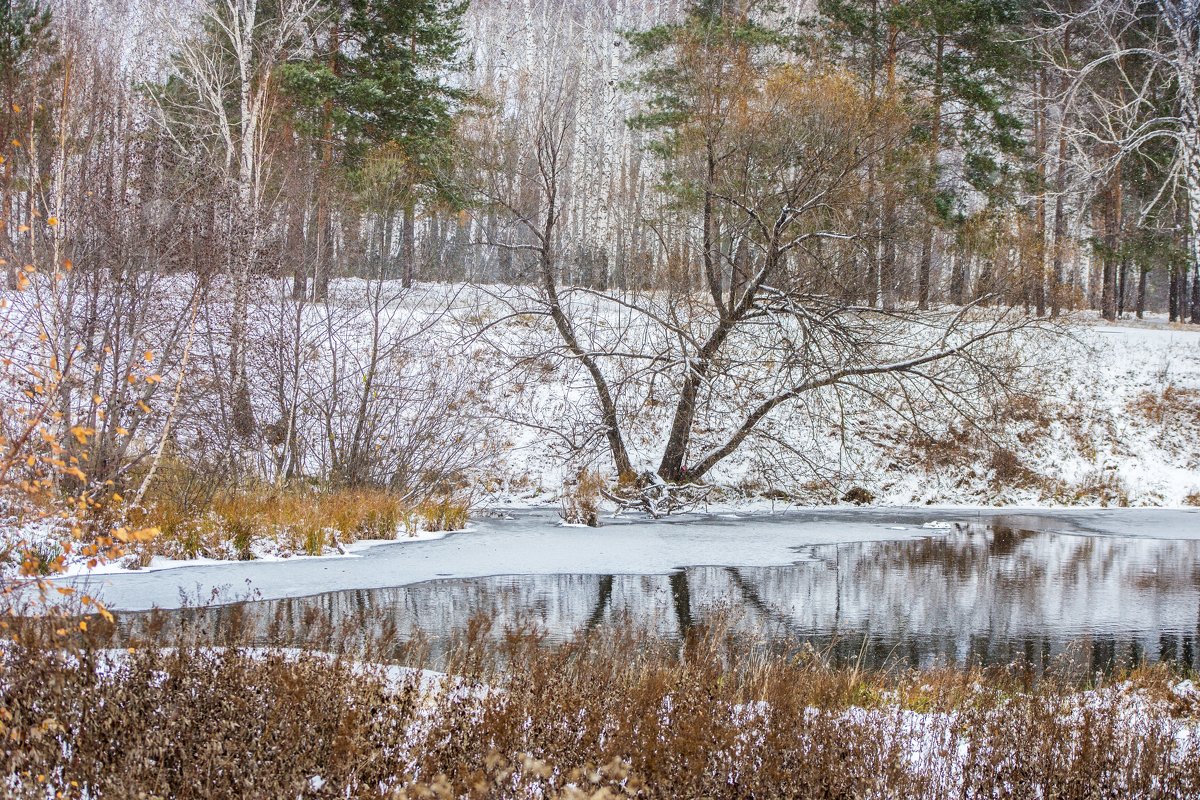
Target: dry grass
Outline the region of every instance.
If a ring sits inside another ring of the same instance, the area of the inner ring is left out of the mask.
[[[359,540],[394,540],[402,529],[412,534],[419,530],[459,530],[467,524],[467,505],[451,497],[429,500],[411,507],[399,497],[385,490],[294,487],[282,488],[254,485],[246,487],[219,490],[199,500],[183,499],[172,493],[151,498],[143,507],[129,513],[135,524],[158,527],[161,534],[136,551],[142,564],[157,554],[172,558],[195,558],[252,559],[257,548],[283,555],[319,555]]]
[[[1172,385],[1168,385],[1160,391],[1148,391],[1141,394],[1129,404],[1130,410],[1138,414],[1148,421],[1160,425],[1168,426],[1175,424],[1200,425],[1200,390],[1190,389],[1181,389]]]
[[[194,637],[138,643],[128,650],[106,625],[94,624],[87,633],[54,633],[59,621],[21,624],[0,656],[1,781],[10,796],[237,798],[311,797],[612,798],[1183,798],[1200,793],[1200,739],[1188,736],[1200,707],[1171,691],[1179,676],[1162,666],[1115,676],[1082,696],[1070,682],[1020,669],[889,673],[831,667],[809,650],[749,651],[720,627],[695,632],[682,647],[611,628],[551,648],[532,631],[512,631],[496,646],[482,617],[463,632],[448,656],[448,669],[458,677],[431,687],[340,656],[205,647]],[[387,643],[375,643],[356,659],[397,650]]]
[[[410,534],[423,530],[433,532],[462,530],[467,524],[469,513],[467,505],[451,496],[444,496],[437,498],[430,498],[418,504],[405,515],[405,524]]]
[[[595,471],[582,469],[574,481],[565,482],[561,502],[560,516],[566,524],[594,526],[599,526],[599,520],[602,491],[608,485],[602,475]]]

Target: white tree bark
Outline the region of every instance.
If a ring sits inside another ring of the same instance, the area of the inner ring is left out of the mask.
[[[274,14],[261,13],[263,0],[216,0],[196,19],[180,19],[165,9],[160,18],[178,53],[175,73],[186,89],[181,95],[157,95],[161,123],[184,154],[219,165],[217,171],[230,196],[232,208],[226,266],[232,297],[229,337],[229,366],[236,425],[247,433],[253,426],[247,392],[246,347],[250,276],[260,251],[269,175],[268,137],[274,99],[273,72],[287,55],[286,49],[316,8],[316,0],[282,0]]]

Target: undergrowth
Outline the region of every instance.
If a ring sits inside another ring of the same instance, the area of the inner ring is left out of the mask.
[[[97,619],[85,632],[61,619],[10,621],[11,643],[0,651],[0,782],[12,797],[122,797],[671,798],[1184,798],[1200,793],[1200,738],[1194,734],[1200,706],[1168,666],[1141,667],[1109,678],[1070,678],[1021,668],[889,672],[832,666],[808,648],[748,649],[722,625],[695,630],[682,646],[619,627],[601,629],[552,646],[533,628],[498,632],[481,616],[460,632],[444,659],[449,678],[388,669],[382,661],[423,664],[424,644],[401,645],[387,636],[365,643],[347,638],[327,640],[324,652],[242,647],[247,628],[234,624],[209,637],[187,626],[143,640]]]

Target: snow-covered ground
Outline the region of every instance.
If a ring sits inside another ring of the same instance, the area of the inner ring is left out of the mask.
[[[971,421],[932,407],[918,429],[872,402],[852,401],[834,418],[805,407],[775,413],[768,422],[802,457],[794,458],[764,437],[752,438],[707,477],[722,488],[712,499],[739,509],[770,507],[769,497],[802,506],[838,505],[850,487],[864,487],[879,505],[1050,506],[1129,506],[1174,507],[1200,505],[1200,329],[1155,318],[1113,326],[1083,313],[1060,333],[1025,338],[1023,360],[1032,366],[1006,397],[984,398],[988,416]],[[603,448],[594,453],[569,453],[562,439],[546,433],[545,426],[579,427],[580,408],[587,408],[590,387],[577,368],[561,366],[497,386],[484,402],[509,446],[496,468],[494,500],[509,504],[521,500],[557,502],[565,479],[582,465],[606,469]],[[656,465],[669,421],[669,403],[642,405],[626,436],[636,465]],[[521,419],[539,426],[522,428]]]
[[[745,513],[844,504],[846,490],[861,486],[879,505],[893,507],[1183,507],[1200,504],[1200,329],[1168,325],[1161,318],[1111,325],[1081,314],[1061,334],[1024,337],[1021,362],[1035,365],[1007,397],[990,398],[988,417],[969,421],[931,407],[920,429],[860,397],[835,418],[812,412],[817,406],[783,409],[766,421],[787,446],[755,437],[707,477],[717,486],[707,511]],[[451,437],[436,444],[461,463],[475,507],[558,506],[566,482],[587,466],[611,477],[586,374],[575,360],[532,356],[521,346],[554,342],[535,317],[510,311],[522,307],[521,288],[427,285],[408,293],[389,286],[394,301],[382,320],[384,339],[395,336],[398,387],[440,376],[443,392],[463,390],[461,395],[403,395],[380,406],[390,425],[381,436],[409,436],[400,447],[419,447],[439,436]],[[255,415],[262,427],[280,426],[277,395],[293,393],[304,414],[294,421],[314,476],[329,465],[327,422],[343,427],[341,402],[328,399],[330,359],[354,363],[366,346],[368,286],[360,280],[337,281],[331,305],[288,311],[268,285],[253,312],[262,331],[253,384]],[[622,390],[629,448],[638,467],[657,464],[670,418],[662,387],[634,376]],[[209,393],[199,392],[172,427],[179,449],[201,451],[219,432]],[[272,374],[272,360],[289,330],[286,313],[302,315],[306,361],[293,373]],[[5,539],[53,540],[50,525],[22,525],[16,518],[0,522]],[[261,452],[247,455],[267,469],[286,458],[264,439]],[[181,278],[164,279],[164,303],[189,296]],[[220,369],[219,339],[210,363],[194,358],[190,370]],[[137,434],[152,444],[158,434],[152,414]],[[151,562],[152,570],[201,564],[160,559]],[[337,315],[339,340],[327,338],[329,315]],[[276,553],[259,548],[260,567],[270,568]],[[362,379],[352,369],[342,377],[344,391]],[[355,557],[363,543],[326,554]],[[18,302],[8,323],[20,327],[23,312]],[[429,434],[430,420],[447,423]],[[291,556],[289,564],[315,557]],[[82,557],[70,569],[82,572]],[[592,318],[605,321],[602,308]]]

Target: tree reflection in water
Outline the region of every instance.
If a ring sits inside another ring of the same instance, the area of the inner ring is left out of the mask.
[[[529,575],[447,580],[387,589],[343,591],[318,596],[161,613],[156,623],[194,625],[215,639],[232,625],[247,627],[258,645],[319,646],[351,632],[370,638],[393,629],[402,641],[418,630],[429,640],[435,660],[449,637],[479,611],[494,614],[493,637],[522,622],[538,624],[552,642],[607,623],[625,621],[654,636],[676,639],[691,626],[728,616],[736,632],[756,642],[809,643],[838,662],[869,665],[1004,664],[1020,658],[1040,668],[1066,652],[1082,668],[1105,670],[1142,659],[1175,661],[1196,667],[1196,640],[1200,618],[1200,543],[1040,532],[1005,526],[1001,517],[990,526],[972,525],[941,535],[906,541],[851,543],[805,548],[798,563],[781,567],[691,567],[666,575]],[[148,614],[125,614],[121,626],[130,633],[146,629]]]

